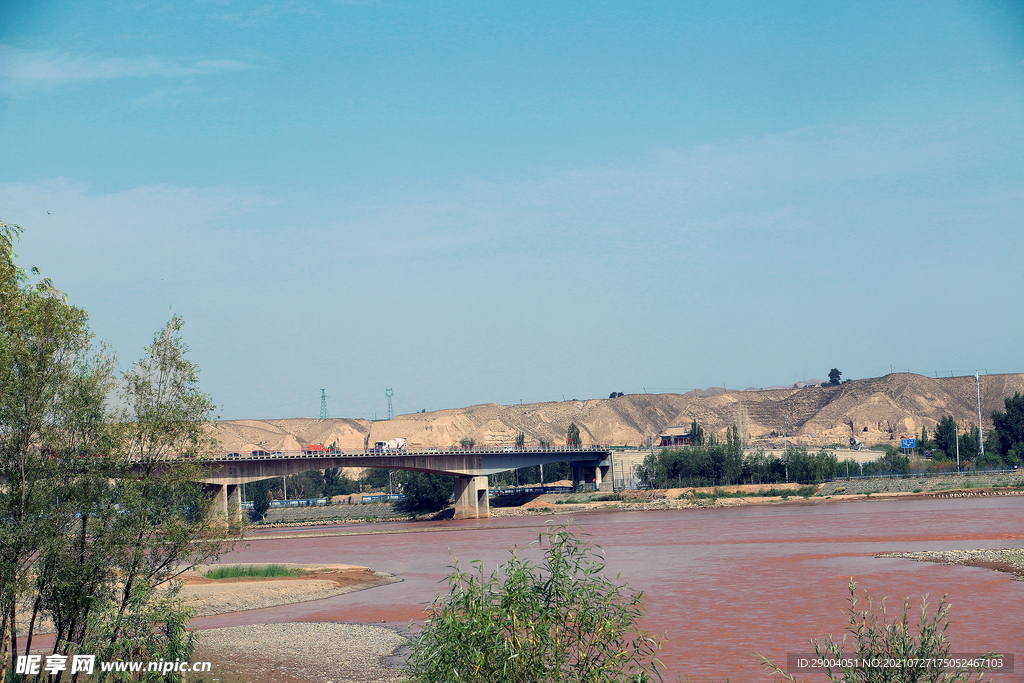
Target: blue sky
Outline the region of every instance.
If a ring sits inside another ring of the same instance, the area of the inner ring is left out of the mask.
[[[1024,331],[1024,9],[1016,2],[841,3],[685,2],[145,2],[13,2],[0,3],[0,219],[26,227],[18,252],[91,313],[91,329],[129,364],[173,312],[180,314],[206,389],[230,419],[317,416],[323,387],[332,417],[385,416],[385,388],[393,388],[396,413],[470,405],[605,397],[610,393],[772,385],[825,376],[835,366],[853,379],[900,370],[923,372],[1024,371],[1019,345]]]

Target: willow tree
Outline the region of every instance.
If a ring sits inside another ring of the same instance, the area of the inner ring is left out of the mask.
[[[0,658],[5,668],[17,653],[18,637],[25,637],[23,654],[29,651],[33,634],[45,618],[56,632],[53,654],[95,654],[102,660],[127,659],[142,660],[190,658],[192,643],[184,628],[190,614],[172,590],[159,590],[186,569],[218,555],[228,532],[208,524],[211,499],[201,489],[202,456],[211,446],[205,428],[214,404],[198,388],[198,369],[187,357],[177,317],[156,335],[144,358],[119,378],[115,359],[105,346],[94,350],[85,311],[71,305],[47,278],[30,285],[27,272],[16,265],[13,244],[21,228],[0,223],[0,481],[0,514],[5,519],[0,529]],[[109,405],[108,397],[120,393],[120,408]]]

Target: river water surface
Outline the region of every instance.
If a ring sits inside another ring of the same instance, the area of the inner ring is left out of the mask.
[[[771,680],[759,665],[758,652],[785,667],[786,652],[809,652],[808,638],[844,633],[849,577],[878,599],[887,595],[890,614],[909,596],[913,613],[919,613],[922,594],[934,605],[944,593],[953,607],[949,630],[954,652],[1015,652],[1016,672],[993,677],[998,682],[1024,681],[1024,583],[1006,574],[985,569],[872,557],[881,552],[1024,546],[1024,497],[989,498],[854,502],[831,504],[797,503],[699,510],[591,513],[573,519],[604,551],[609,572],[645,594],[649,612],[642,627],[667,637],[661,659],[667,667],[666,681],[677,677],[740,681]],[[221,559],[228,562],[348,563],[396,574],[403,582],[313,602],[198,619],[192,625],[205,628],[254,623],[298,621],[339,621],[406,626],[419,619],[436,594],[444,590],[452,554],[465,564],[479,558],[488,570],[505,561],[512,546],[527,547],[544,530],[547,517],[523,517],[477,520],[337,526],[273,530],[250,535],[247,545]],[[309,538],[274,538],[322,529],[366,534]]]

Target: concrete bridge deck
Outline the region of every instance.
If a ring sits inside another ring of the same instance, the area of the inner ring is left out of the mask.
[[[214,515],[232,523],[241,519],[240,484],[271,478],[288,476],[306,471],[348,467],[367,467],[424,472],[455,476],[455,519],[487,517],[489,512],[487,475],[534,465],[570,461],[574,482],[595,484],[601,490],[611,490],[611,451],[601,446],[584,447],[516,448],[509,447],[457,449],[410,449],[386,451],[346,449],[306,448],[300,451],[278,451],[224,452],[215,454],[204,461],[209,473],[202,481],[216,496]]]

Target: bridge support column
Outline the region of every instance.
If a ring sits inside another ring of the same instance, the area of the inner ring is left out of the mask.
[[[489,517],[488,481],[486,476],[460,476],[455,478],[454,496],[455,502],[454,519],[473,519]]]
[[[225,484],[206,484],[203,486],[204,492],[213,493],[213,502],[208,514],[208,519],[211,524],[227,525],[229,521],[228,510],[228,486]]]
[[[613,480],[610,466],[606,465],[599,465],[595,467],[595,482],[597,490],[602,491],[613,491]]]
[[[226,493],[226,514],[225,519],[228,524],[233,527],[240,525],[242,520],[241,499],[241,489],[240,485],[234,484],[225,485]]]
[[[210,523],[219,525],[236,526],[240,524],[242,519],[241,512],[240,485],[234,484],[205,484],[203,487],[205,492],[212,493],[214,498],[208,516]]]

